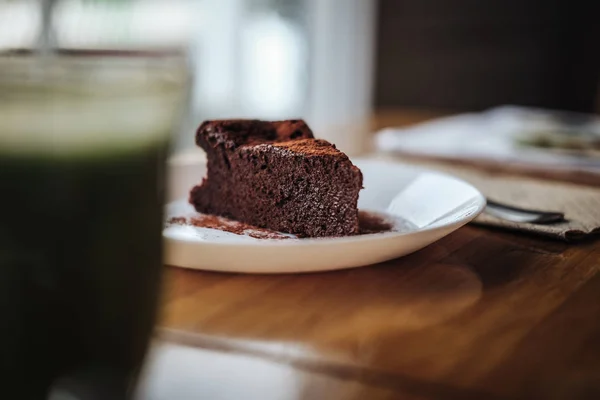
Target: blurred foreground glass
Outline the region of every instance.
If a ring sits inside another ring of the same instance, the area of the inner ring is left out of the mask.
[[[52,56],[42,59],[25,55],[0,57],[0,232],[0,359],[1,399],[120,399],[128,397],[142,363],[155,318],[162,265],[161,243],[164,163],[169,139],[179,120],[185,95],[186,79],[184,64],[175,58],[105,56]]]

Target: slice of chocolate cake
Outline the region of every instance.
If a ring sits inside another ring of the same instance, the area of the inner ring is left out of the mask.
[[[345,155],[327,141],[315,139],[309,127],[302,120],[293,120],[272,122],[253,120],[205,121],[199,128],[196,135],[196,143],[206,151],[208,159],[208,173],[202,184],[192,189],[189,200],[198,212],[223,216],[260,227],[307,237],[340,236],[357,234],[359,229],[357,203],[359,191],[362,187],[362,174]]]

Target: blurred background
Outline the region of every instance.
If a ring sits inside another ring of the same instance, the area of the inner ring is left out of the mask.
[[[521,105],[594,113],[598,111],[599,27],[595,2],[551,0],[323,0],[58,0],[54,14],[56,42],[63,49],[137,49],[180,50],[187,55],[194,80],[189,107],[189,121],[176,140],[176,149],[193,146],[193,129],[202,120],[209,118],[251,117],[272,119],[302,117],[320,134],[351,154],[365,150],[364,133],[372,129],[374,112],[381,118],[400,109],[426,113],[445,114],[480,110],[504,104]],[[0,49],[29,48],[35,43],[40,20],[38,0],[0,1]]]

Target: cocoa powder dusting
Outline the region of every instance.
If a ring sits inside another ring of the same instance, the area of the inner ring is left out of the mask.
[[[338,156],[346,159],[347,157],[327,141],[320,139],[300,139],[298,140],[294,140],[276,143],[272,143],[271,146],[307,156],[322,156],[329,155]]]
[[[215,229],[240,235],[244,235],[259,239],[289,239],[292,237],[270,230],[256,227],[251,225],[221,217],[212,215],[199,214],[191,218],[179,217],[175,217],[168,220],[167,223],[181,225],[190,225],[203,228]]]

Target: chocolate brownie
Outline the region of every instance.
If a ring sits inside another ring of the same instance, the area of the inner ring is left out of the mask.
[[[315,139],[311,130],[303,120],[292,120],[271,122],[255,120],[205,121],[199,128],[196,135],[196,143],[206,151],[208,159],[208,173],[202,183],[191,190],[189,200],[198,212],[223,216],[260,227],[307,237],[342,236],[359,233],[357,202],[362,183],[362,173],[352,163],[347,156],[327,141]]]

